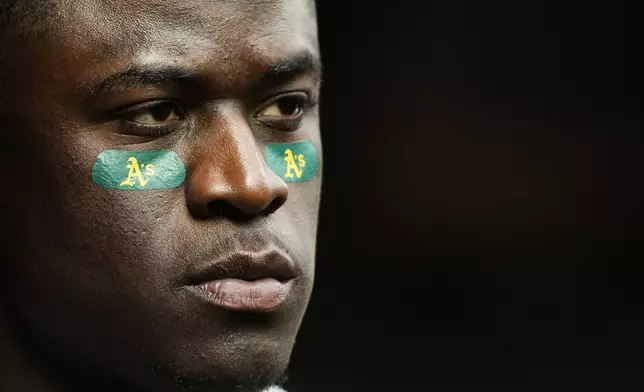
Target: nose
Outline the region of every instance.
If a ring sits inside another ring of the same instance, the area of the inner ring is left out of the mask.
[[[234,112],[219,116],[213,129],[203,132],[196,144],[194,159],[188,169],[187,178],[186,196],[188,207],[192,215],[199,219],[227,218],[238,221],[244,221],[274,213],[286,202],[288,195],[288,188],[285,182],[268,167],[252,132],[243,116]]]

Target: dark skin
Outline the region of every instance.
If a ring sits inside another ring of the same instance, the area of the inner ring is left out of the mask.
[[[290,0],[251,1],[245,0],[150,0],[128,1],[86,0],[57,3],[37,39],[28,39],[13,31],[3,32],[0,75],[2,135],[2,234],[2,306],[7,330],[14,347],[4,360],[20,364],[21,372],[42,381],[33,391],[55,390],[184,391],[256,391],[277,381],[285,370],[312,290],[321,172],[313,181],[287,184],[267,166],[263,153],[265,144],[310,139],[321,153],[317,105],[320,75],[314,6],[310,1]],[[210,306],[183,289],[185,274],[217,258],[237,251],[258,252],[271,246],[291,257],[299,274],[285,303],[273,312],[239,313]],[[179,188],[153,191],[123,191],[98,188],[90,178],[95,157],[105,150],[174,150],[186,165],[187,178]],[[25,389],[15,379],[2,389],[11,392]]]

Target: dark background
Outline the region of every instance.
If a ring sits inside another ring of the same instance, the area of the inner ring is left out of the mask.
[[[642,158],[635,81],[642,68],[634,63],[641,50],[637,13],[620,2],[542,1],[443,1],[318,0],[320,35],[325,65],[322,117],[325,180],[318,249],[317,286],[292,360],[290,389],[294,391],[472,391],[489,390],[528,391],[610,391],[643,390],[644,380],[644,317],[642,276],[637,267],[643,260],[641,249]]]

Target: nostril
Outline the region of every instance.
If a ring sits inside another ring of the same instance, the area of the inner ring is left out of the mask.
[[[219,200],[211,202],[210,202],[207,207],[208,213],[209,216],[216,217],[220,217],[225,215],[225,210],[227,207],[225,206],[226,202]]]
[[[287,197],[285,196],[276,196],[268,206],[264,209],[263,214],[268,215],[272,214],[285,204]]]
[[[208,213],[211,218],[229,218],[234,220],[243,221],[251,219],[252,215],[246,213],[234,205],[227,201],[223,200],[217,200],[208,204]]]
[[[210,202],[207,207],[209,218],[226,218],[238,221],[245,221],[253,219],[253,217],[260,215],[270,215],[279,209],[286,202],[287,196],[277,196],[266,206],[257,211],[251,208],[241,208],[244,206],[238,206],[236,203],[221,199]]]

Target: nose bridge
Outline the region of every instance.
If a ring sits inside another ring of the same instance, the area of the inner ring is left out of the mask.
[[[222,168],[227,181],[239,188],[246,188],[255,184],[260,184],[267,181],[267,170],[255,139],[246,122],[229,116],[227,119],[222,120],[223,123],[219,129],[220,136],[218,152],[223,153],[219,164]]]
[[[268,168],[251,129],[242,114],[232,108],[227,108],[214,115],[209,128],[201,132],[192,169],[188,174],[187,198],[189,206],[194,215],[204,218],[227,214],[249,218],[261,214],[268,214],[273,212],[285,202],[288,192],[287,187],[283,180]]]

